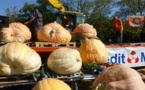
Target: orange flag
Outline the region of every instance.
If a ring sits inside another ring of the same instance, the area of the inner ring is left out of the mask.
[[[129,26],[137,27],[145,25],[144,24],[144,16],[129,16],[128,20],[129,24]]]

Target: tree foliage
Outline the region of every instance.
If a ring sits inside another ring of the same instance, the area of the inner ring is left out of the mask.
[[[116,15],[124,17],[126,17],[130,15],[134,15],[137,16],[137,15],[141,16],[145,14],[145,0],[121,0],[116,3],[117,8],[119,6],[120,7],[118,11],[117,10]]]
[[[64,4],[63,5],[69,8],[69,10],[77,12],[80,12],[85,14],[88,20],[98,16],[102,16],[102,15],[106,16],[111,13],[111,9],[113,5],[114,0],[62,0],[60,1]]]
[[[26,22],[31,18],[32,18],[34,14],[33,11],[34,13],[33,8],[37,6],[38,5],[25,3],[23,7],[23,8],[20,9],[19,18],[20,16],[21,20],[20,22],[22,23]],[[30,23],[27,25],[30,29],[33,34],[33,28],[34,30],[33,23],[34,22]]]
[[[5,9],[6,14],[9,18],[9,22],[11,23],[14,22],[18,22],[20,19],[18,13],[19,15],[19,11],[15,5],[14,7],[12,7]]]

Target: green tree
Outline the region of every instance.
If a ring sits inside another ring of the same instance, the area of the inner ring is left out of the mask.
[[[116,6],[120,8],[119,9],[116,13],[116,15],[121,17],[125,18],[130,15],[136,15],[134,16],[138,15],[141,16],[145,14],[145,0],[118,0],[120,1],[116,2]]]
[[[89,22],[90,19],[91,21],[91,22],[98,16],[106,15],[104,16],[106,16],[111,13],[111,9],[113,5],[114,0],[61,0],[64,6],[68,7],[71,11],[80,12],[85,14]]]
[[[12,7],[5,9],[6,14],[9,18],[9,23],[15,22],[19,22],[20,20],[19,15],[18,17],[19,11],[15,5],[14,7]]]

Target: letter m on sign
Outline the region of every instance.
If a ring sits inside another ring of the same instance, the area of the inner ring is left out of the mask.
[[[143,52],[141,54],[141,62],[145,62],[145,56]]]

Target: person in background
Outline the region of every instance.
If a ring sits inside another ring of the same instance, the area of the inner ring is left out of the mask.
[[[34,35],[33,33],[32,38],[34,41],[37,41],[37,33],[39,29],[43,26],[43,19],[42,21],[43,17],[41,13],[40,13],[38,8],[36,7],[34,7],[34,16],[28,21],[23,24],[28,24],[32,22],[33,20],[34,22],[34,33],[33,31]]]
[[[116,37],[116,41],[114,42],[121,43],[122,43],[123,39],[123,30],[124,28],[123,27],[122,20],[118,18],[116,17],[118,16],[114,16],[113,27],[114,25]]]

